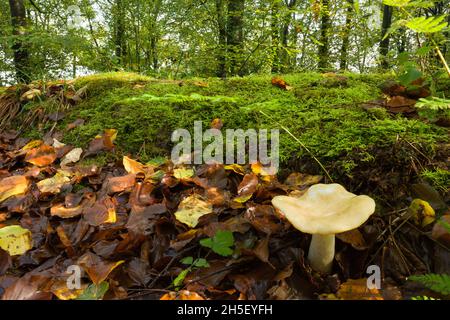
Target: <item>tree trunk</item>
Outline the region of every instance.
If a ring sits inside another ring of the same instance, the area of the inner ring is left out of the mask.
[[[116,3],[115,22],[115,54],[117,58],[119,65],[122,65],[124,61],[125,51],[124,35],[125,31],[124,18],[124,12],[122,0],[116,0],[115,5]]]
[[[319,57],[319,61],[318,66],[319,70],[324,70],[330,68],[329,57],[329,33],[331,25],[329,6],[329,0],[322,0],[322,4],[320,12],[321,16],[320,43],[318,53]]]
[[[217,58],[218,64],[216,73],[217,77],[226,78],[226,49],[227,45],[226,22],[226,18],[224,12],[224,0],[215,0],[216,12],[216,16],[218,27],[218,49]]]
[[[281,42],[282,46],[280,54],[280,57],[282,72],[287,73],[290,69],[290,64],[288,50],[289,29],[292,21],[292,12],[291,12],[293,8],[296,4],[297,0],[290,0],[286,3],[287,7],[287,11],[285,15],[284,15],[282,31],[281,36]]]
[[[280,0],[275,0],[272,5],[271,12],[271,38],[272,56],[272,60],[271,73],[278,73],[280,70],[279,49],[280,43],[279,17],[280,15]]]
[[[380,60],[380,65],[383,69],[387,69],[389,66],[388,62],[387,57],[389,50],[389,46],[390,38],[389,36],[385,37],[386,34],[392,23],[392,14],[393,12],[392,7],[385,5],[383,7],[383,17],[382,22],[381,39],[379,48]]]
[[[228,3],[227,35],[227,44],[229,52],[229,68],[231,75],[236,75],[237,71],[241,63],[243,51],[243,28],[244,22],[243,18],[245,5],[245,0],[229,0]]]
[[[11,13],[11,21],[13,32],[13,34],[15,37],[12,49],[14,53],[14,62],[16,73],[16,78],[17,82],[22,83],[29,83],[31,78],[30,69],[29,54],[27,46],[23,43],[23,38],[26,34],[27,23],[26,20],[26,14],[24,2],[23,0],[9,0],[10,9]]]
[[[340,59],[340,70],[347,70],[348,68],[348,55],[349,39],[351,26],[353,15],[353,10],[354,0],[347,0],[346,20],[343,32],[343,36],[342,43]]]

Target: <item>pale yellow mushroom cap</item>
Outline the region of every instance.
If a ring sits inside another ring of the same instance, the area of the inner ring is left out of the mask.
[[[277,196],[272,199],[272,203],[274,207],[281,211],[294,227],[300,231],[311,234],[334,234],[343,232],[357,228],[364,223],[375,210],[375,201],[367,195],[356,195],[347,191],[344,187],[338,184],[317,184],[310,187],[301,197],[297,198],[286,196]]]

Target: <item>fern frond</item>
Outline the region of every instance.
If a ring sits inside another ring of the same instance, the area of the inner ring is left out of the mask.
[[[422,16],[422,17],[413,18],[406,22],[406,26],[412,30],[419,33],[431,33],[438,32],[447,27],[448,23],[444,21],[445,15],[435,17],[426,17]]]
[[[428,288],[436,292],[446,295],[450,294],[450,275],[442,274],[427,274],[423,275],[415,275],[408,278],[410,280],[418,282],[422,284]]]
[[[415,107],[420,108],[424,108],[434,110],[443,110],[450,109],[450,99],[446,99],[435,97],[431,97],[430,99],[424,98],[419,99],[415,106]]]
[[[424,296],[414,296],[416,297],[412,297],[411,300],[438,300],[440,299],[436,299],[432,297]]]

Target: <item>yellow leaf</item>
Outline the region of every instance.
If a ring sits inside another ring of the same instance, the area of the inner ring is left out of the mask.
[[[145,172],[144,165],[135,160],[132,159],[126,156],[124,156],[123,159],[123,165],[126,171],[130,174],[135,174],[141,172]]]
[[[229,165],[225,165],[224,168],[226,170],[230,170],[238,174],[243,175],[245,174],[245,170],[244,167],[238,164],[231,164]]]
[[[0,180],[0,203],[9,198],[13,196],[23,194],[28,190],[29,184],[28,179],[24,176],[12,176]]]
[[[70,175],[67,171],[59,170],[58,171],[53,177],[46,179],[43,180],[37,183],[37,185],[39,189],[42,193],[49,193],[56,194],[60,192],[63,185],[69,182],[70,182],[70,178],[68,176]]]
[[[341,299],[346,300],[385,300],[379,290],[375,288],[369,289],[367,285],[367,281],[366,277],[361,279],[350,279],[346,282],[341,285],[336,295]]]
[[[32,248],[32,241],[31,232],[27,229],[25,229],[20,226],[15,225],[0,228],[0,248],[6,251],[12,256],[17,255],[21,255]]]
[[[175,214],[176,219],[181,222],[191,227],[191,228],[195,227],[198,223],[199,218],[203,216],[212,212],[213,210],[212,205],[200,199],[200,197],[194,194],[182,200],[179,206],[178,210]]]
[[[178,179],[186,179],[191,177],[194,175],[194,171],[192,169],[184,168],[176,168],[178,169],[174,169],[174,177]]]
[[[408,209],[408,210],[414,221],[417,225],[421,225],[423,227],[435,221],[435,212],[434,210],[428,202],[420,199],[414,199]]]
[[[34,140],[30,142],[23,147],[21,148],[23,149],[20,150],[25,151],[36,148],[42,145],[43,143],[43,141],[41,140]]]

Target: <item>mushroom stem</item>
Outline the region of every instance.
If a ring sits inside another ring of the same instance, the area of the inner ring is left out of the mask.
[[[308,259],[313,269],[320,272],[325,273],[331,272],[334,257],[335,249],[335,234],[313,234],[309,249]]]

